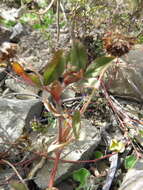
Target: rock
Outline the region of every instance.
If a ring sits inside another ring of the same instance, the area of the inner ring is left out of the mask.
[[[3,42],[8,41],[9,41],[9,37],[11,36],[12,32],[11,30],[5,27],[1,26],[0,27],[0,46]]]
[[[138,160],[134,167],[128,171],[119,189],[120,190],[142,190],[143,188],[143,159],[139,159],[141,160]]]
[[[7,70],[4,68],[0,68],[0,83],[7,75],[7,73],[5,71]],[[1,86],[1,85],[0,84],[0,86]]]
[[[21,23],[17,23],[13,28],[12,26],[12,33],[10,37],[10,41],[14,43],[18,43],[20,40],[21,36],[26,35],[27,32],[26,31]]]
[[[43,67],[47,65],[47,64],[50,60],[52,56],[51,57],[51,52],[49,44],[49,40],[45,39],[43,35],[38,31],[34,31],[30,33],[29,34],[22,37],[19,44],[20,47],[18,52],[18,56],[23,59],[26,64],[25,63],[25,67],[29,67],[33,68],[38,71],[42,69]]]
[[[10,28],[4,27],[5,26],[0,26],[0,46],[3,42],[8,41],[9,41],[13,43],[17,43],[19,42],[21,37],[27,34],[26,26],[25,29],[21,23],[17,23],[16,25]]]
[[[69,145],[64,149],[62,154],[61,157],[65,160],[71,160],[75,161],[80,160],[84,160],[89,159],[89,158],[92,154],[94,150],[98,145],[101,139],[101,134],[103,129],[104,131],[106,126],[103,126],[102,130],[99,132],[96,127],[92,126],[92,125],[89,120],[83,119],[81,125],[82,125],[80,135],[79,141],[74,142]],[[49,180],[50,172],[53,167],[53,161],[51,161],[47,160],[43,166],[37,173],[34,179],[35,183],[37,184],[40,189],[45,189]],[[61,163],[60,161],[58,168],[55,184],[58,184],[75,170],[78,169],[84,165],[85,164],[80,163],[76,164],[70,163]],[[54,134],[56,134],[58,133],[52,130],[52,136],[48,130],[47,137],[48,135],[53,137]],[[39,143],[40,141],[40,137],[35,137],[36,143]],[[40,142],[44,144],[45,147],[46,141],[47,140],[42,139]],[[40,147],[40,150],[42,150],[40,143],[38,146]],[[32,165],[34,166],[37,164],[35,163]],[[49,140],[49,137],[46,138]],[[37,140],[38,138],[38,142]]]
[[[10,9],[1,11],[0,16],[1,17],[6,20],[11,21],[16,21],[16,20],[20,15],[21,9],[12,8]]]
[[[34,96],[33,97],[31,96],[26,96],[26,94],[31,95],[35,95],[38,94],[39,90],[38,88],[31,86],[23,82],[24,81],[19,82],[18,80],[14,79],[6,79],[5,81],[6,87],[7,87],[11,90],[17,93],[23,94],[24,95],[19,97],[21,98],[25,98],[23,99],[28,98],[32,98],[30,97],[34,98]]]
[[[17,8],[21,7],[21,2],[18,0],[2,0],[3,3],[1,3],[1,7],[4,7],[5,9],[9,8],[13,8],[13,7]],[[2,8],[2,10],[3,10],[3,9]]]
[[[14,142],[22,133],[25,126],[26,129],[29,125],[30,120],[34,118],[35,117],[39,117],[41,113],[42,109],[42,103],[38,100],[34,99],[28,100],[18,100],[10,99],[0,98],[0,143],[11,143]],[[4,144],[1,145],[3,146],[0,146],[0,149],[4,148]]]
[[[143,45],[138,45],[140,46],[137,46],[126,55],[120,58],[122,59],[118,60],[120,61],[117,66],[117,72],[115,75],[115,71],[111,71],[110,73],[111,83],[108,82],[109,86],[109,90],[112,94],[129,99],[138,100],[136,101],[142,102],[143,100]],[[116,78],[115,76],[116,74]]]

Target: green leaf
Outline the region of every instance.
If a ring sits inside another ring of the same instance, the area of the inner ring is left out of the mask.
[[[50,13],[46,15],[45,16],[43,20],[43,23],[48,26],[52,24],[53,24],[54,20],[54,15],[53,15]]]
[[[80,116],[80,112],[78,111],[76,111],[73,116],[72,121],[72,126],[74,135],[76,139],[78,139],[80,134],[80,126],[81,128],[80,124],[80,120],[81,120]]]
[[[71,61],[71,65],[75,66],[77,71],[81,69],[85,69],[87,62],[87,54],[84,46],[80,41],[76,40],[74,43],[70,53],[71,53],[70,56]]]
[[[142,138],[143,136],[143,130],[139,130],[139,133]]]
[[[39,23],[37,23],[33,25],[33,28],[36,29],[42,29],[42,25]]]
[[[55,52],[54,56],[50,63],[49,63],[45,69],[43,76],[44,78],[44,85],[48,85],[55,80],[56,80],[60,77],[64,70],[65,61],[64,60],[63,55],[63,51],[61,50],[57,50],[59,51]]]
[[[7,20],[3,20],[2,23],[4,26],[8,27],[12,27],[16,25],[16,21]]]
[[[30,22],[36,20],[38,20],[38,16],[34,13],[27,13],[23,14],[20,18],[20,22],[22,23],[26,23],[30,21]]]
[[[33,83],[37,85],[37,87],[41,87],[42,85],[41,81],[42,82],[41,80],[40,82],[40,77],[38,75],[34,74],[28,74],[28,76],[33,82]]]
[[[73,172],[73,178],[74,180],[79,182],[80,184],[78,188],[75,189],[78,190],[79,190],[84,187],[87,183],[88,177],[90,176],[90,172],[86,169],[84,168],[82,168]]]
[[[134,155],[129,155],[131,156],[127,156],[125,159],[124,165],[126,169],[130,169],[130,168],[134,167],[135,163],[136,165],[137,159]]]
[[[28,187],[24,184],[20,183],[20,182],[15,180],[14,182],[14,180],[10,182],[10,184],[14,190],[28,190]]]
[[[104,56],[96,59],[95,60],[91,65],[90,64],[86,71],[85,76],[86,77],[88,78],[95,77],[99,76],[102,70],[108,66],[115,57],[108,57]]]
[[[96,151],[94,154],[95,158],[97,159],[103,157],[103,153],[99,151]]]

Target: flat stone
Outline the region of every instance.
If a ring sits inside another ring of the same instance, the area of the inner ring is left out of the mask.
[[[26,35],[27,32],[26,31],[21,23],[17,23],[14,27],[12,27],[11,31],[12,29],[12,33],[10,37],[10,41],[14,43],[18,43],[19,42],[21,37],[24,35]]]
[[[129,99],[133,99],[138,101],[141,102],[143,101],[143,45],[139,45],[137,46],[127,54],[119,59],[119,62],[116,68],[117,72],[111,70],[110,74],[111,80],[112,81],[108,82],[110,92],[115,95]]]
[[[19,17],[21,9],[12,8],[10,9],[1,11],[0,16],[4,19],[8,20],[9,21],[17,21],[15,20]]]
[[[29,125],[30,120],[34,118],[35,117],[39,117],[41,113],[42,109],[42,104],[38,99],[22,100],[10,99],[0,98],[0,142],[3,143],[11,143],[15,141],[18,137],[20,137],[23,132],[24,127],[28,127]],[[0,147],[1,148],[3,148],[4,144]]]
[[[4,42],[8,41],[6,42],[10,41],[14,43],[18,43],[19,42],[21,37],[27,34],[26,28],[25,30],[23,26],[21,23],[17,23],[16,25],[10,28],[5,27],[1,26],[0,27],[0,45]]]
[[[0,83],[7,75],[7,73],[5,71],[7,70],[4,68],[0,68]]]
[[[119,189],[120,190],[142,190],[143,188],[143,159],[139,159],[141,160],[138,160],[134,167],[128,171]]]
[[[31,86],[25,83],[24,84],[24,80],[23,82],[21,78],[21,82],[19,78],[19,80],[13,79],[6,79],[5,82],[6,86],[11,90],[17,93],[24,94],[34,95],[35,93],[35,95],[38,94],[39,90],[38,88]],[[21,97],[26,98],[31,98],[31,96],[25,95],[19,97],[23,98]],[[33,95],[32,99],[34,97]]]
[[[9,39],[12,33],[11,29],[5,28],[7,27],[0,26],[0,46],[3,42],[8,41],[9,41]]]
[[[97,128],[91,124],[89,120],[83,119],[81,123],[82,127],[81,128],[80,137],[77,141],[72,143],[66,147],[65,148],[61,156],[64,160],[72,160],[70,161],[84,160],[89,159],[95,149],[98,145],[101,139],[101,134],[103,130],[105,130],[106,125],[105,127],[104,125],[101,131],[97,130]],[[39,188],[44,189],[46,188],[48,183],[51,170],[53,167],[53,161],[51,161],[47,160],[43,166],[37,173],[34,179],[35,183],[37,184]],[[74,164],[76,163],[64,163],[60,162],[58,166],[58,169],[55,184],[57,184],[59,183],[67,177],[75,170],[80,168],[84,166],[84,164],[82,163]],[[56,133],[54,132],[54,134],[58,134]],[[49,131],[48,134],[50,135]],[[39,147],[41,146],[39,145],[38,145]],[[45,144],[47,143],[42,143]],[[34,164],[33,167],[35,164],[34,162]]]

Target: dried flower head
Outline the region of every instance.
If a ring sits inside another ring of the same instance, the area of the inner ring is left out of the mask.
[[[0,47],[0,63],[4,61],[9,60],[9,59],[14,57],[18,48],[18,45],[14,43],[6,42],[4,42]]]
[[[135,44],[136,40],[134,37],[128,37],[118,32],[111,32],[106,34],[105,34],[103,38],[103,43],[104,47],[108,53],[114,56],[119,57],[129,52],[133,45]]]

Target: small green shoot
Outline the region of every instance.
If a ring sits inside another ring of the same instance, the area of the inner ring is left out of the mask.
[[[86,169],[84,168],[82,168],[73,172],[73,179],[81,184],[78,185],[80,186],[75,189],[76,190],[80,190],[86,187],[88,179],[89,175],[90,177],[90,172]]]
[[[81,121],[80,116],[80,112],[78,111],[76,111],[73,116],[72,121],[72,126],[74,135],[76,139],[78,139],[80,134],[80,119]]]
[[[45,112],[47,113],[44,113],[44,118],[48,119],[47,120],[47,124],[45,124],[39,123],[41,122],[35,119],[33,119],[30,123],[30,125],[33,131],[35,131],[43,133],[47,132],[49,128],[55,128],[57,123],[57,121],[53,115],[49,112]]]
[[[141,45],[143,42],[143,36],[142,34],[139,38],[138,36],[138,41]]]
[[[130,155],[126,157],[124,163],[124,165],[126,169],[130,169],[133,168],[137,161],[137,159],[134,155]]]
[[[9,20],[3,19],[1,21],[0,19],[0,23],[4,26],[10,28],[16,25],[16,23],[18,22]]]
[[[95,156],[95,160],[96,159],[103,157],[103,153],[99,151],[95,151],[94,156]]]
[[[26,185],[26,184],[21,183],[18,181],[14,181],[14,180],[10,182],[10,186],[11,186],[13,190],[29,190],[27,186]]]
[[[20,18],[20,22],[24,24],[25,23],[33,22],[37,20],[38,20],[38,16],[34,13],[27,13],[23,14]]]
[[[54,56],[50,63],[47,66],[47,68],[45,68],[44,75],[43,74],[44,80],[44,84],[47,85],[48,85],[55,80],[56,80],[60,77],[64,70],[65,63],[63,57],[63,51],[61,50],[57,50],[59,51],[55,52]]]
[[[139,130],[139,133],[142,138],[143,138],[143,130]]]

